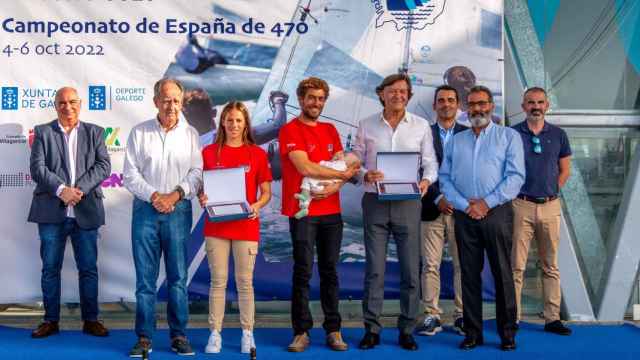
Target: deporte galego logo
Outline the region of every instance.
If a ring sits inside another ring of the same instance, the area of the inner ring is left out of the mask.
[[[106,110],[106,86],[89,86],[89,110]]]

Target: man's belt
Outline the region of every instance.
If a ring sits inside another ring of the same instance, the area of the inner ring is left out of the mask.
[[[557,199],[558,197],[557,195],[546,197],[532,197],[520,194],[517,197],[517,198],[530,202],[538,204],[543,204]]]

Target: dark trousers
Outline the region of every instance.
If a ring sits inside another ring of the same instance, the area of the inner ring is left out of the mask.
[[[40,253],[43,265],[41,283],[45,312],[44,321],[59,321],[60,313],[61,281],[61,273],[67,237],[70,237],[79,277],[79,287],[82,321],[96,321],[98,314],[98,281],[97,258],[97,241],[98,229],[81,229],[74,218],[66,218],[64,222],[57,224],[38,224],[39,234],[41,240]]]
[[[415,326],[416,319],[420,311],[420,226],[421,200],[385,201],[380,201],[375,193],[365,193],[362,199],[364,230],[364,241],[366,257],[366,270],[364,284],[364,292],[362,305],[364,323],[366,331],[380,334],[382,327],[379,320],[382,311],[384,299],[384,279],[389,238],[392,235],[396,243],[398,260],[400,267],[400,300],[401,314],[398,318],[397,326],[400,332],[407,334],[411,334]]]
[[[343,229],[343,222],[340,214],[319,216],[308,216],[301,219],[289,218],[290,232],[292,240],[294,262],[292,287],[291,315],[293,330],[296,335],[309,331],[313,326],[313,321],[309,305],[309,283],[312,276],[314,257],[314,244],[317,252],[318,271],[320,279],[320,297],[324,318],[323,327],[327,333],[339,331],[341,327],[341,317],[339,313],[339,284],[336,266],[339,260]]]
[[[501,338],[515,337],[516,327],[516,313],[515,292],[511,266],[512,233],[513,225],[513,210],[510,201],[492,209],[483,220],[474,220],[461,211],[456,210],[454,214],[455,220],[455,231],[461,265],[464,330],[467,336],[482,339],[482,283],[481,274],[484,264],[484,254],[486,250],[495,283],[495,294],[497,326],[498,332]]]

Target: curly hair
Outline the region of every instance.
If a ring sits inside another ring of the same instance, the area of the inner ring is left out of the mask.
[[[299,98],[304,98],[306,94],[309,89],[319,89],[323,90],[325,95],[325,99],[329,97],[329,87],[328,83],[324,80],[316,77],[309,77],[309,78],[302,80],[299,84],[297,88],[296,93]]]

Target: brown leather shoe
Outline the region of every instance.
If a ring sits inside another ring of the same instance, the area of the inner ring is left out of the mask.
[[[59,333],[59,327],[58,322],[49,321],[45,321],[38,326],[38,328],[33,331],[31,335],[32,338],[43,338]]]
[[[97,321],[84,321],[83,328],[83,333],[99,337],[104,337],[108,336],[109,333],[107,329],[101,322]]]
[[[301,352],[305,351],[308,346],[310,342],[309,335],[308,337],[307,333],[303,333],[295,336],[292,342],[288,347],[287,350],[290,352]]]
[[[345,351],[348,349],[348,345],[343,341],[341,334],[339,331],[335,331],[337,332],[332,332],[326,335],[326,343],[329,348],[335,351]]]

